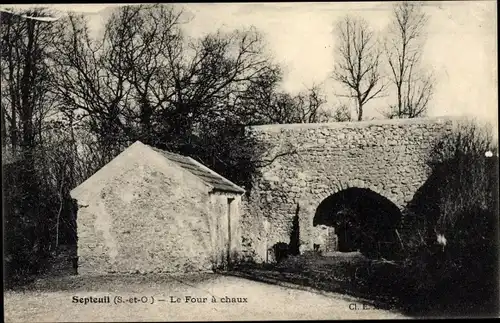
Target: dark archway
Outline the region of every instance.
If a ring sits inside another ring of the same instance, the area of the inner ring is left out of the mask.
[[[388,199],[381,195],[367,188],[349,188],[331,195],[322,201],[316,210],[313,225],[325,225],[335,227],[338,240],[338,251],[354,251],[359,250],[367,256],[393,258],[400,250],[399,238],[396,230],[400,227],[402,214],[398,207]]]

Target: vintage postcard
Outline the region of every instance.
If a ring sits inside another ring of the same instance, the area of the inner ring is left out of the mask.
[[[4,314],[6,322],[87,322],[394,319],[497,317],[499,309],[498,207],[497,10],[495,1],[373,2],[109,4],[2,5],[0,9],[1,57],[2,188],[4,235]]]

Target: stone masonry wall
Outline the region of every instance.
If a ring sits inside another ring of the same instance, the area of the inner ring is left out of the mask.
[[[99,184],[99,173],[90,187],[98,189],[87,191],[77,192],[75,197],[80,205],[77,218],[78,236],[79,273],[132,272],[175,272],[211,270],[217,249],[216,234],[214,230],[216,219],[210,203],[209,187],[200,182],[194,175],[184,172],[172,165],[156,152],[142,150],[137,154],[132,147],[126,158],[111,162],[105,171],[115,171],[117,175]]]
[[[245,203],[245,217],[242,221],[244,237],[248,251],[257,261],[265,259],[266,248],[278,242],[289,243],[292,219],[299,208],[300,238],[303,250],[311,250],[318,230],[311,225],[316,208],[323,199],[347,187],[368,188],[386,197],[402,209],[412,198],[419,187],[426,181],[429,170],[426,164],[430,148],[433,142],[445,132],[452,129],[454,119],[430,119],[386,120],[363,122],[256,126],[247,129],[248,135],[252,136],[266,147],[264,155],[260,156],[261,161],[269,161],[269,164],[261,169],[254,179],[252,190]],[[269,222],[268,231],[264,230],[264,218]]]

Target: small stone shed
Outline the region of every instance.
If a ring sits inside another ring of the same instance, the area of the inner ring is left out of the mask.
[[[241,233],[240,222],[241,196],[245,191],[192,158],[156,149],[137,141],[83,183],[71,191],[71,195],[78,203],[77,223],[78,239],[78,273],[94,274],[113,273],[186,272],[211,270],[237,258],[241,250]]]

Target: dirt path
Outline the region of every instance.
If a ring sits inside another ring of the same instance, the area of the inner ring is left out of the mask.
[[[140,282],[117,279],[91,284],[82,284],[82,277],[74,278],[66,278],[48,291],[47,285],[55,285],[44,281],[45,287],[39,287],[39,291],[19,292],[8,292],[4,294],[6,322],[109,321],[169,321],[246,320],[353,319],[381,319],[404,318],[402,314],[365,306],[361,301],[338,294],[321,295],[316,293],[266,284],[235,277],[208,275],[205,279],[177,278],[165,279],[160,282],[151,281],[145,278]],[[74,303],[73,298],[93,297],[103,297],[109,296],[110,304],[94,304]],[[124,300],[136,296],[137,303],[113,304],[119,295]],[[186,302],[186,296],[197,298],[201,303]],[[79,279],[78,284],[70,280]],[[141,303],[147,299],[148,304]]]

